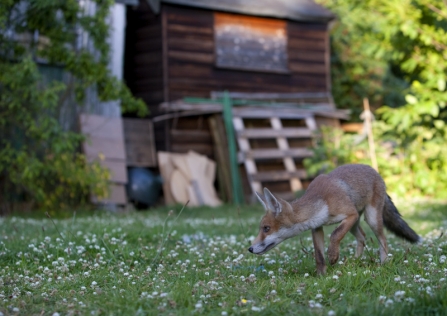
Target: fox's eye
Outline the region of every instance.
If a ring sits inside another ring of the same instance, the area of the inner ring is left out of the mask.
[[[265,226],[264,225],[263,230],[265,233],[269,232],[270,228],[270,226]]]

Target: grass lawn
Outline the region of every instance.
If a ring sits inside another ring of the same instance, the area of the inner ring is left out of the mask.
[[[216,315],[283,315],[447,315],[447,205],[420,204],[396,202],[406,221],[426,240],[420,245],[411,245],[389,234],[390,261],[383,265],[379,265],[378,244],[367,225],[362,220],[362,226],[369,236],[364,258],[354,259],[355,241],[350,234],[342,242],[340,263],[328,268],[327,275],[320,277],[316,275],[312,243],[309,231],[285,242],[264,256],[256,256],[246,251],[257,232],[258,224],[263,212],[259,206],[238,208],[231,206],[216,208],[187,208],[180,214],[181,206],[170,209],[160,209],[121,215],[99,212],[94,215],[72,215],[66,219],[32,218],[13,217],[0,219],[0,315],[186,315],[193,314]],[[328,236],[335,227],[327,227],[325,232]]]

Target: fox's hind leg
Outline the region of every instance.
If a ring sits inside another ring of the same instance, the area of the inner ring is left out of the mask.
[[[380,205],[373,206],[375,205],[368,205],[365,210],[365,219],[368,224],[371,228],[377,238],[379,242],[380,257],[381,263],[384,263],[387,258],[387,254],[388,254],[386,237],[385,237],[383,229],[383,216],[381,211],[378,211],[383,209],[384,203],[376,203]]]
[[[354,207],[351,213],[348,215],[332,233],[330,239],[330,244],[328,248],[328,258],[331,265],[335,264],[339,258],[339,249],[340,243],[343,238],[351,229],[359,219],[359,215],[356,209]]]
[[[353,226],[350,231],[355,237],[357,242],[356,254],[355,255],[356,257],[360,257],[363,253],[364,248],[365,244],[365,236],[366,236],[363,230],[360,225],[360,217],[355,224]]]

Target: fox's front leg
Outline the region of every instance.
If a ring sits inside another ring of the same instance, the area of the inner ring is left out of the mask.
[[[324,234],[323,227],[319,227],[317,228],[312,230],[312,238],[313,240],[315,257],[317,269],[317,273],[321,275],[325,274],[326,270],[326,267],[324,255]]]
[[[354,214],[348,215],[332,233],[330,239],[330,244],[328,248],[328,258],[331,265],[333,265],[338,261],[339,257],[339,251],[340,243],[344,236],[348,233],[358,220],[359,216],[357,212]]]

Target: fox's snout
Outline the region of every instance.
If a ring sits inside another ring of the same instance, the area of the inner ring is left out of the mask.
[[[247,250],[252,253],[253,253],[253,247],[251,247]]]

